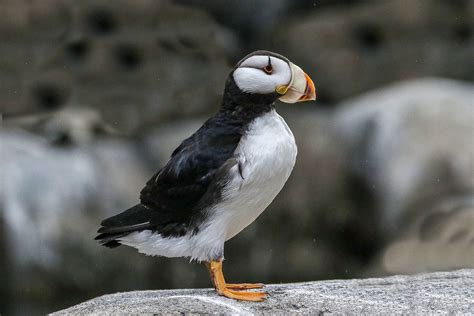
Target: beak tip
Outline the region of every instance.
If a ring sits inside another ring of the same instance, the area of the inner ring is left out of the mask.
[[[303,97],[303,100],[311,101],[315,101],[316,99],[316,90],[313,82],[311,78],[305,73],[304,74],[306,81],[306,86],[305,93]]]

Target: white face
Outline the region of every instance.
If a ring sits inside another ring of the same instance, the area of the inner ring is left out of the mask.
[[[274,56],[262,55],[255,55],[244,60],[234,72],[233,77],[238,87],[244,92],[256,94],[265,94],[274,93],[278,86],[287,86],[290,84],[292,77],[292,71],[288,62]]]

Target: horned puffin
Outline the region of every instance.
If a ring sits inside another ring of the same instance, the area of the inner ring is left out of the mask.
[[[217,113],[207,120],[196,132],[186,139],[173,151],[167,164],[152,176],[140,193],[140,203],[112,217],[103,220],[96,239],[103,245],[112,248],[122,245],[130,246],[147,255],[170,257],[187,257],[195,261],[204,263],[209,270],[212,282],[219,295],[238,300],[263,301],[267,293],[244,290],[262,288],[264,284],[230,284],[225,282],[222,270],[222,261],[224,257],[224,244],[256,219],[279,193],[290,175],[295,163],[297,152],[294,136],[285,121],[275,110],[274,104],[278,100],[288,103],[293,103],[317,99],[313,82],[303,70],[283,56],[269,51],[255,51],[238,62],[227,78],[222,102]]]

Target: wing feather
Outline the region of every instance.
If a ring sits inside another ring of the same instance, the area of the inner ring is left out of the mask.
[[[218,114],[206,122],[199,130],[190,137],[182,142],[173,152],[167,164],[150,178],[140,193],[140,203],[129,209],[117,215],[103,221],[97,239],[107,246],[114,247],[118,245],[116,239],[134,231],[149,229],[155,230],[164,236],[180,236],[191,230],[195,231],[198,225],[206,215],[206,209],[221,198],[221,192],[226,183],[229,169],[239,163],[233,155],[243,133],[243,127],[235,122],[226,120],[226,116]]]

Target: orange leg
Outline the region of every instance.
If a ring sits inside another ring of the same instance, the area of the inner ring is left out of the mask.
[[[242,284],[226,284],[223,274],[222,269],[222,261],[211,261],[205,263],[210,273],[211,279],[218,294],[226,297],[238,300],[251,301],[262,301],[266,298],[266,293],[262,292],[241,292],[236,290],[243,290],[248,289],[261,288],[264,284],[250,284],[246,283]]]

